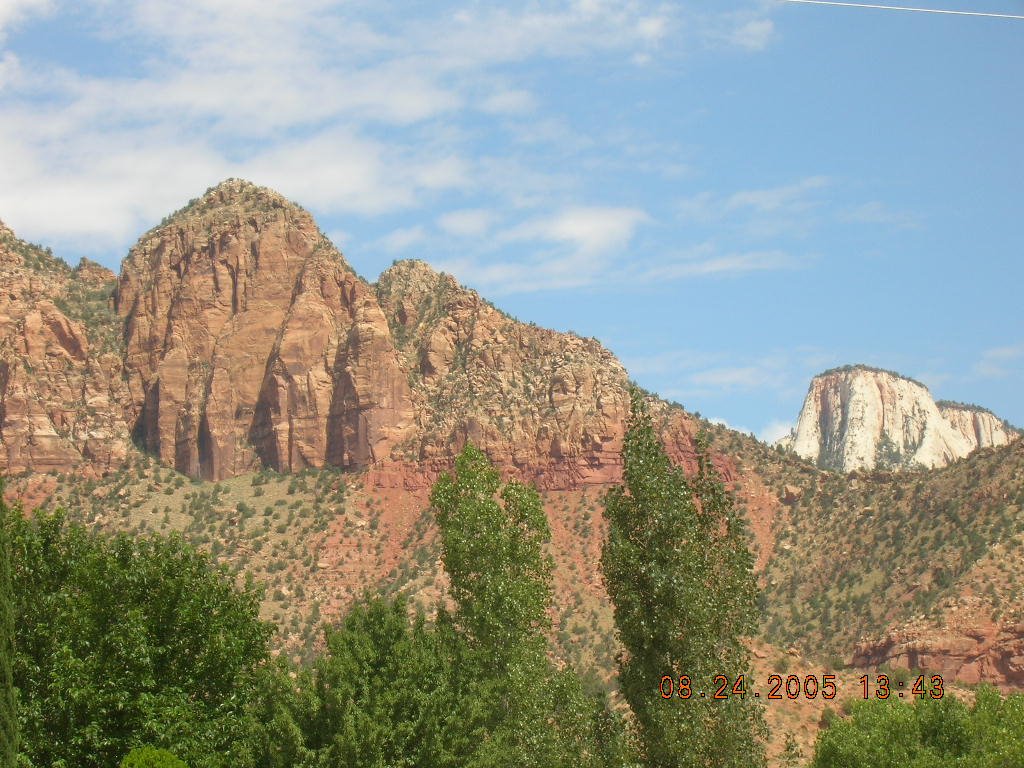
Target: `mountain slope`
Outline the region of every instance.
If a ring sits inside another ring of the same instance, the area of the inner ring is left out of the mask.
[[[1011,665],[996,661],[1004,655],[1021,656],[1024,638],[1024,582],[1019,576],[1024,565],[1024,444],[1019,440],[998,448],[986,448],[939,470],[859,473],[849,477],[828,473],[793,480],[796,492],[786,515],[781,516],[775,555],[764,574],[766,605],[770,617],[765,636],[868,665],[900,660],[907,666],[907,643],[917,643],[916,664],[973,682],[979,679],[1024,686],[1024,658]]]
[[[110,304],[112,274],[86,262],[75,270],[4,231],[1,264],[11,288],[0,300],[3,471],[23,474],[9,490],[66,504],[77,518],[108,529],[181,530],[221,559],[270,583],[266,611],[286,624],[286,642],[308,641],[315,616],[336,617],[363,588],[409,588],[429,601],[444,592],[425,498],[430,485],[468,439],[483,447],[506,476],[517,476],[543,488],[559,566],[557,640],[564,654],[608,673],[615,649],[597,562],[602,528],[600,496],[620,475],[619,451],[627,414],[627,373],[599,342],[523,324],[421,261],[399,261],[371,284],[359,278],[306,212],[269,190],[231,179],[212,189],[142,237],[126,258]],[[988,592],[992,569],[1014,561],[1011,532],[1019,517],[1018,441],[936,471],[839,475],[650,398],[671,458],[692,471],[695,433],[703,427],[712,435],[713,458],[751,524],[758,569],[766,588],[766,640],[844,656],[882,654],[886,636],[920,615],[940,627],[944,601]],[[901,377],[870,376],[844,394],[843,376],[871,371],[843,371],[815,402],[830,404],[828,451],[842,459],[840,422],[854,423],[851,392],[874,388],[879,424],[904,426],[900,467],[941,427],[943,445],[998,442],[1000,429],[978,408],[931,403]],[[993,582],[989,618],[1000,634],[1024,601],[1009,582]],[[983,674],[1005,682],[1008,668],[990,665]]]
[[[413,418],[407,378],[399,363],[385,321],[369,285],[358,277],[305,211],[268,189],[229,179],[140,239],[123,263],[116,298],[117,311],[125,321],[126,363],[136,439],[164,462],[189,475],[221,480],[265,465],[284,472],[322,465],[362,466],[384,455],[405,436]]]
[[[228,179],[142,237],[124,261],[114,302],[125,327],[124,373],[130,394],[128,419],[136,442],[168,465],[190,476],[219,480],[265,467],[284,472],[316,467],[375,468],[375,483],[425,488],[470,439],[506,470],[546,488],[569,488],[616,479],[626,412],[628,379],[622,365],[595,340],[552,332],[515,320],[421,261],[398,262],[373,285],[359,278],[306,212],[271,190]],[[693,461],[692,421],[678,410],[671,415],[672,452],[682,461]]]

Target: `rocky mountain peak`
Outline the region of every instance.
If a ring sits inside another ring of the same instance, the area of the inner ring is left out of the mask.
[[[117,279],[116,274],[105,267],[83,256],[74,270],[74,275],[82,284],[96,287],[103,286]]]
[[[368,284],[358,278],[306,211],[267,189],[234,178],[212,188],[145,235],[124,260],[117,293],[117,308],[126,325],[125,367],[132,394],[136,437],[162,460],[189,474],[220,480],[261,464],[285,471],[330,463],[344,466],[366,464],[386,452],[410,423],[408,384],[390,340],[387,323]]]
[[[35,276],[7,317],[8,360],[23,373],[7,396],[25,399],[17,418],[0,426],[0,441],[8,445],[6,468],[69,470],[96,456],[104,469],[123,457],[128,437],[161,462],[191,476],[221,480],[264,466],[285,472],[317,467],[373,468],[377,484],[425,488],[471,440],[507,471],[545,488],[572,488],[619,479],[621,442],[628,410],[628,377],[620,362],[597,341],[518,321],[448,275],[418,260],[397,261],[373,286],[359,277],[317,226],[310,214],[272,190],[230,178],[189,202],[140,238],[123,260],[109,310],[111,273],[87,259],[55,280]],[[663,414],[670,453],[689,466],[693,459],[692,422],[679,410]],[[56,375],[72,367],[96,389],[111,381],[73,420],[74,394]],[[45,396],[33,398],[30,380],[47,360],[55,379],[40,384]],[[16,319],[41,298],[50,301],[27,325]],[[51,442],[45,452],[32,449],[44,436]]]
[[[261,186],[246,180],[235,178],[228,178],[207,189],[203,195],[192,200],[175,214],[185,212],[193,215],[220,208],[241,208],[245,209],[286,208],[298,210],[299,206],[293,203],[271,188]]]
[[[125,400],[118,357],[108,354],[110,336],[117,337],[117,329],[95,327],[110,317],[108,302],[113,273],[85,259],[75,271],[48,250],[19,239],[9,227],[0,228],[0,356],[0,469],[9,473],[63,471],[86,464],[83,473],[98,472],[123,459],[128,442],[120,407]]]
[[[864,365],[854,365],[830,370],[816,376],[811,383],[795,429],[779,443],[824,468],[847,472],[860,469],[922,467],[932,468],[946,465],[980,447],[1005,444],[1016,436],[995,417],[981,408],[967,409],[948,403],[940,408],[925,385],[901,374]]]

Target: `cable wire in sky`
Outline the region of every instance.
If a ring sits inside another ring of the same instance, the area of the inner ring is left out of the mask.
[[[910,7],[870,4],[846,2],[837,2],[830,0],[783,0],[787,2],[835,6],[880,9],[928,13],[952,15],[1017,19],[1024,20],[1024,16],[1018,15],[983,12],[978,12]]]

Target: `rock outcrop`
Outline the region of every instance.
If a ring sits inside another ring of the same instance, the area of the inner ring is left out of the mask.
[[[142,238],[124,261],[116,295],[116,309],[126,324],[125,365],[137,438],[163,461],[192,476],[221,480],[263,464],[283,472],[324,465],[363,466],[385,456],[408,432],[414,420],[408,382],[372,288],[358,277],[305,211],[273,192],[236,179],[214,188]]]
[[[1018,689],[1024,686],[1024,623],[1006,624],[976,617],[972,622],[949,622],[940,627],[919,621],[912,621],[891,629],[879,639],[861,641],[856,647],[851,660],[852,666],[876,668],[885,665],[896,668],[917,669],[967,684],[975,684],[984,681],[1001,687]]]
[[[994,447],[1006,444],[1020,435],[1004,421],[988,410],[978,406],[947,401],[938,401],[937,406],[944,419],[969,440],[974,448]]]
[[[19,240],[10,229],[0,223],[0,374],[0,466],[6,473],[64,471],[79,468],[88,473],[101,472],[122,462],[128,447],[128,430],[119,404],[124,400],[120,356],[67,307],[70,295],[76,297],[75,308],[108,313],[106,296],[112,291],[115,277],[110,271],[86,260],[74,271],[43,249]]]
[[[897,469],[917,466],[931,468],[943,466],[981,447],[1002,445],[1018,436],[992,414],[977,407],[946,403],[940,408],[924,385],[894,373],[864,366],[849,366],[819,374],[812,381],[795,429],[779,443],[823,468],[846,472],[862,469]]]
[[[417,433],[404,455],[408,460],[447,467],[453,454],[468,440],[485,449],[492,459],[534,480],[542,487],[572,487],[580,483],[602,482],[618,477],[623,426],[628,409],[627,376],[621,364],[595,340],[545,330],[516,321],[459,284],[450,276],[437,273],[421,261],[402,261],[382,274],[376,290],[411,378],[417,409]]]

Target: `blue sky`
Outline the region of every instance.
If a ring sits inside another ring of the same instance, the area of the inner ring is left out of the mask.
[[[0,218],[26,239],[50,246],[71,263],[86,255],[114,269],[140,233],[224,177],[239,176],[277,189],[310,210],[359,273],[372,280],[396,258],[417,257],[444,269],[520,319],[599,338],[620,357],[637,382],[710,418],[774,439],[795,420],[811,375],[831,366],[859,362],[894,369],[928,383],[936,397],[977,402],[1024,426],[1024,147],[1024,20],[975,18],[753,0],[705,3],[598,0],[477,3],[190,0],[0,0]],[[1024,1],[987,0],[964,6],[923,2],[918,5],[1024,15]]]

